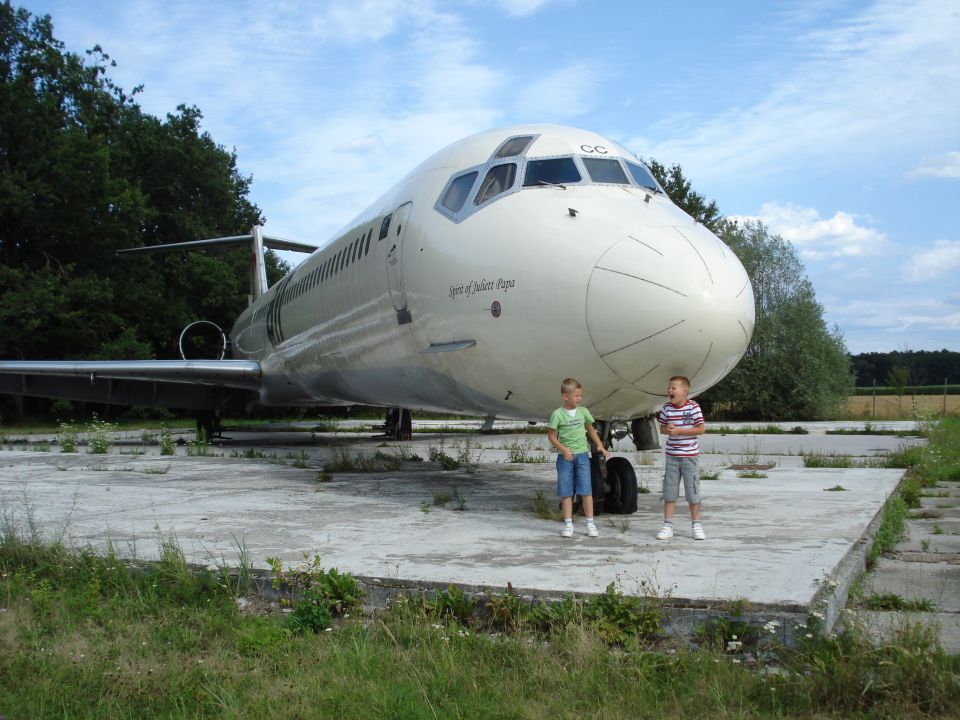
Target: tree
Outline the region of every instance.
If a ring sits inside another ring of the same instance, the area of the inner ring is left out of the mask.
[[[743,358],[726,378],[698,398],[708,413],[755,420],[812,419],[828,416],[840,406],[851,392],[853,382],[849,359],[840,329],[828,329],[823,318],[823,310],[794,248],[780,236],[773,235],[760,223],[737,224],[722,217],[716,204],[693,190],[678,164],[669,168],[651,159],[647,165],[673,201],[696,220],[718,234],[741,260],[752,282],[756,306],[756,320],[753,336]]]
[[[201,114],[198,108],[181,106],[163,120],[144,113],[135,102],[139,87],[128,95],[108,78],[112,60],[97,46],[85,58],[69,52],[55,39],[50,16],[36,18],[7,2],[0,3],[0,286],[0,358],[77,358],[174,357],[179,330],[190,321],[205,317],[227,328],[246,303],[249,262],[245,250],[117,259],[118,248],[242,233],[263,221],[259,209],[248,200],[251,179],[238,173],[235,153],[225,150],[200,128]],[[275,281],[287,268],[268,252],[268,276]]]
[[[677,164],[667,168],[656,160],[645,161],[655,177],[675,204],[679,206],[698,222],[704,225],[715,233],[722,231],[724,220],[715,201],[707,201],[705,197],[691,189],[691,183],[684,177],[681,166]]]
[[[815,419],[829,416],[845,401],[852,388],[853,380],[845,344],[838,328],[829,329],[823,318],[823,308],[816,300],[814,291],[794,248],[780,236],[772,235],[763,224],[748,222],[742,225],[728,222],[723,225],[722,238],[740,258],[752,280],[756,307],[756,321],[753,336],[742,360],[727,377],[703,396],[703,401],[717,410],[726,408],[730,415],[758,420]]]

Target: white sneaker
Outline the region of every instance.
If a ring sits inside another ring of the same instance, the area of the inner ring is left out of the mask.
[[[562,531],[561,532],[561,536],[565,538],[569,538],[573,537],[573,526],[569,523],[565,523]]]
[[[697,522],[692,524],[692,536],[694,540],[706,540],[705,536],[701,523]]]
[[[587,523],[587,535],[592,538],[596,538],[599,534],[597,529],[594,523],[590,522],[591,523]]]
[[[671,539],[674,535],[672,525],[668,524],[664,524],[660,530],[656,535],[656,539],[661,540]]]

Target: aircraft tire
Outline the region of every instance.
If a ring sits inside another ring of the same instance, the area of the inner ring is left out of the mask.
[[[609,490],[605,500],[605,505],[609,512],[620,514],[631,514],[637,511],[638,490],[636,475],[631,463],[627,459],[620,457],[613,457],[608,461],[607,466]]]

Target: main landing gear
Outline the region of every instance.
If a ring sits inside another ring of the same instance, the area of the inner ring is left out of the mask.
[[[412,439],[412,419],[410,411],[404,408],[389,408],[386,413],[384,425],[384,434],[390,439],[397,441],[408,441]]]
[[[203,435],[207,442],[216,437],[221,437],[222,431],[221,416],[219,412],[211,410],[205,410],[198,413],[196,421],[197,433]]]

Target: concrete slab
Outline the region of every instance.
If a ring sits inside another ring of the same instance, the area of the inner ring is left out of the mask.
[[[960,565],[944,562],[910,562],[899,559],[881,558],[864,583],[864,595],[893,593],[906,600],[930,600],[936,607],[937,611],[945,613],[960,613]]]
[[[935,556],[939,554],[960,554],[960,519],[925,519],[911,521],[908,525],[903,541],[897,544],[897,553],[909,552],[913,553],[924,552],[933,556],[931,561],[935,560]]]
[[[895,642],[897,637],[911,626],[918,625],[939,634],[941,649],[950,654],[960,654],[960,615],[950,613],[932,612],[892,612],[859,610],[855,613],[871,636],[885,642]]]
[[[372,455],[381,443],[350,434],[312,438],[304,433],[260,435],[231,433],[234,439],[213,450],[228,457],[160,457],[155,446],[145,455],[120,455],[135,448],[116,448],[110,456],[18,451],[0,452],[0,509],[5,525],[102,549],[109,542],[122,553],[145,559],[157,557],[161,539],[175,537],[190,562],[235,564],[242,548],[255,567],[266,568],[268,556],[292,563],[319,552],[324,564],[360,575],[397,580],[502,588],[509,582],[516,588],[550,594],[599,591],[616,581],[624,592],[669,595],[677,605],[701,607],[742,599],[757,607],[805,614],[815,607],[824,579],[835,577],[848,555],[861,548],[864,532],[900,479],[901,471],[877,469],[804,469],[794,462],[778,464],[762,478],[745,479],[726,469],[714,481],[703,481],[706,542],[691,540],[681,502],[677,537],[665,543],[653,539],[661,518],[659,487],[663,454],[620,453],[635,463],[640,484],[655,491],[641,496],[636,515],[603,517],[596,541],[579,534],[567,542],[558,537],[559,523],[537,519],[528,508],[539,491],[554,504],[554,468],[542,434],[474,438],[418,435],[406,448],[425,458],[439,444],[451,455],[473,442],[477,472],[443,471],[433,464],[405,463],[397,472],[336,474],[333,482],[317,483],[317,468],[341,450]],[[511,447],[521,444],[533,455],[544,450],[544,464],[507,464]],[[455,491],[464,498],[465,512],[432,505],[435,495]],[[723,466],[729,458],[716,454],[703,456],[704,467]],[[764,452],[781,437],[757,435]],[[240,459],[246,448],[255,448],[261,459]],[[308,469],[273,463],[268,460],[309,465]],[[871,448],[886,437],[868,437]],[[839,485],[846,491],[824,492]]]
[[[813,434],[801,435],[730,434],[723,435],[712,432],[708,423],[708,430],[701,438],[701,451],[707,454],[726,454],[734,462],[758,455],[764,458],[775,456],[799,456],[810,453],[818,453],[828,455],[848,455],[854,457],[875,457],[916,445],[925,444],[925,440],[917,437],[834,435]]]

